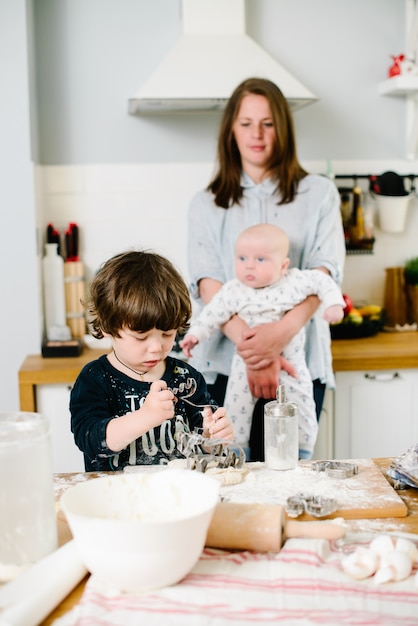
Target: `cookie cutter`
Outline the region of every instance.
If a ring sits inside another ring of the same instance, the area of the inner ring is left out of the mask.
[[[338,502],[334,499],[319,495],[312,495],[303,493],[299,493],[294,496],[289,497],[286,502],[286,511],[289,517],[297,517],[305,512],[314,517],[324,517],[334,512],[338,507]]]
[[[319,472],[325,472],[328,477],[333,478],[343,479],[351,477],[358,474],[358,465],[353,463],[344,462],[338,461],[314,461],[311,466],[314,471]]]
[[[231,467],[240,468],[244,465],[245,459],[245,451],[235,442],[224,439],[209,439],[203,436],[203,429],[196,429],[192,432],[182,432],[178,434],[177,447],[182,454],[187,458],[187,468],[190,469],[205,472],[208,467],[225,468]]]

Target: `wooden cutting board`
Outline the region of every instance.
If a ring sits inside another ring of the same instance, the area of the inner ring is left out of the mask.
[[[379,469],[371,459],[346,460],[359,466],[358,474],[346,479],[329,478],[324,472],[317,472],[311,469],[311,462],[300,462],[296,470],[278,471],[267,469],[263,463],[247,463],[249,471],[242,482],[236,485],[224,485],[221,489],[221,496],[225,501],[238,502],[275,503],[285,506],[288,497],[296,495],[301,492],[311,495],[318,495],[334,498],[337,502],[338,509],[326,517],[333,518],[355,519],[405,517],[408,512],[407,507]],[[300,520],[317,519],[305,513],[296,518]]]

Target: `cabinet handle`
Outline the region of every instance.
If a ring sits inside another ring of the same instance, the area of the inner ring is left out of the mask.
[[[379,382],[384,382],[391,381],[402,377],[400,375],[397,371],[393,373],[379,374],[370,374],[366,373],[365,376],[366,379],[373,380]]]

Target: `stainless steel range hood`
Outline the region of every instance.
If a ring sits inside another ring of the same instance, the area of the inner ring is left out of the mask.
[[[278,85],[286,97],[292,109],[296,110],[317,100],[313,94],[258,45],[255,41],[245,34],[245,11],[244,0],[182,0],[183,35],[139,90],[137,94],[129,100],[129,114],[152,114],[172,112],[216,111],[224,108],[227,100],[237,85],[243,80],[250,77],[262,77],[270,79]]]

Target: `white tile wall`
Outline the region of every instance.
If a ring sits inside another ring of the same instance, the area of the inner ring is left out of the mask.
[[[37,168],[37,195],[39,223],[42,235],[47,223],[51,222],[63,232],[69,222],[76,221],[80,227],[80,254],[85,266],[88,280],[101,263],[111,256],[129,248],[145,248],[152,249],[170,258],[187,278],[186,239],[186,219],[189,203],[194,193],[207,185],[213,171],[213,163],[165,163],[159,164],[115,164],[67,166],[45,166]],[[380,231],[377,223],[375,230],[376,241],[374,255],[347,256],[343,290],[357,301],[366,301],[383,304],[385,268],[402,264],[412,256],[418,256],[418,203],[416,198],[411,201],[405,232],[401,234],[387,234]],[[334,173],[343,174],[380,173],[389,170],[407,174],[418,172],[418,162],[355,162],[333,162]],[[324,161],[302,163],[310,171],[322,173],[327,169]]]

